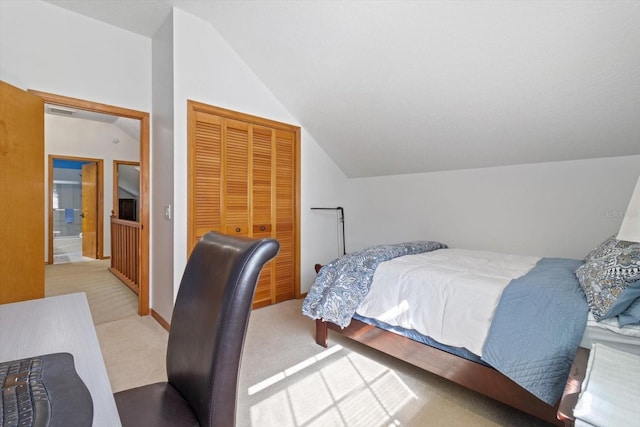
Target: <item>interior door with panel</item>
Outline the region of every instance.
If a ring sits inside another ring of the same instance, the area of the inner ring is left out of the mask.
[[[297,239],[296,218],[296,200],[297,196],[296,183],[296,134],[292,131],[277,129],[275,137],[275,145],[274,162],[277,166],[275,170],[274,196],[275,204],[274,215],[275,229],[274,237],[280,242],[281,248],[280,255],[274,260],[276,275],[274,289],[274,303],[294,298],[295,294],[295,288],[289,284],[298,282],[296,270]]]
[[[252,238],[263,238],[272,237],[273,197],[272,187],[274,167],[273,146],[275,139],[275,132],[269,128],[254,125],[252,131],[251,160],[251,192]],[[275,300],[274,285],[273,262],[265,265],[262,271],[256,288],[254,300],[254,308],[270,304]]]
[[[222,221],[221,202],[222,134],[222,118],[199,111],[195,111],[189,115],[188,134],[188,191],[189,195],[188,212],[189,221],[188,252],[190,253],[197,241],[209,231],[224,232]]]
[[[231,235],[250,236],[249,224],[250,220],[249,191],[249,145],[251,137],[251,128],[248,123],[224,118],[223,148],[223,183],[222,206],[223,216],[225,223],[225,233]]]
[[[0,198],[2,205],[0,212],[0,298],[0,304],[44,297],[44,247],[45,241],[44,220],[45,216],[44,203],[45,198],[44,185],[44,103],[43,99],[0,81]]]
[[[98,199],[97,195],[98,191],[98,166],[96,162],[92,162],[82,165],[82,253],[84,257],[98,259]]]

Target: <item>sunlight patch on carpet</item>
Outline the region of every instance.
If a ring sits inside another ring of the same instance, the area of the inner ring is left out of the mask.
[[[253,386],[248,388],[248,394],[252,395],[300,371],[341,350],[343,347],[339,345],[336,345],[324,351],[318,355],[311,357],[304,361],[291,367],[286,369],[279,373]]]
[[[258,396],[260,401],[251,407],[251,426],[275,425],[299,427],[343,425],[356,426],[393,426],[398,424],[395,414],[399,413],[406,405],[419,399],[393,370],[375,361],[336,345],[249,388],[249,394]]]

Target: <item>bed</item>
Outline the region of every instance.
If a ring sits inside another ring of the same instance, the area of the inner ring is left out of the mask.
[[[576,350],[604,340],[640,350],[640,244],[618,241],[612,235],[581,260],[529,257],[450,248],[439,242],[422,241],[376,246],[338,258],[325,266],[316,265],[317,277],[303,303],[303,313],[316,321],[316,343],[326,347],[329,329],[556,425],[564,425],[557,417],[557,408]],[[625,319],[623,328],[618,325],[618,318]],[[533,353],[533,360],[521,360]],[[456,264],[460,259],[464,267]]]

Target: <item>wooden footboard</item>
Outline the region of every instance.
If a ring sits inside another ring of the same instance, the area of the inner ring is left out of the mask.
[[[558,420],[557,415],[558,406],[551,406],[539,399],[493,368],[477,363],[381,329],[352,318],[350,325],[343,329],[333,323],[316,320],[316,343],[324,347],[328,344],[328,328],[336,332],[368,346],[407,362],[424,370],[435,374],[553,424],[560,426],[565,426],[563,421]]]

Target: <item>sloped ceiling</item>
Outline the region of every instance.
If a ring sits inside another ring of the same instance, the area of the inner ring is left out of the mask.
[[[640,2],[632,1],[280,1],[118,0],[89,1],[75,0],[50,0],[49,2],[151,38],[173,6],[210,22],[262,81],[349,177],[361,177],[450,170],[640,154]]]

